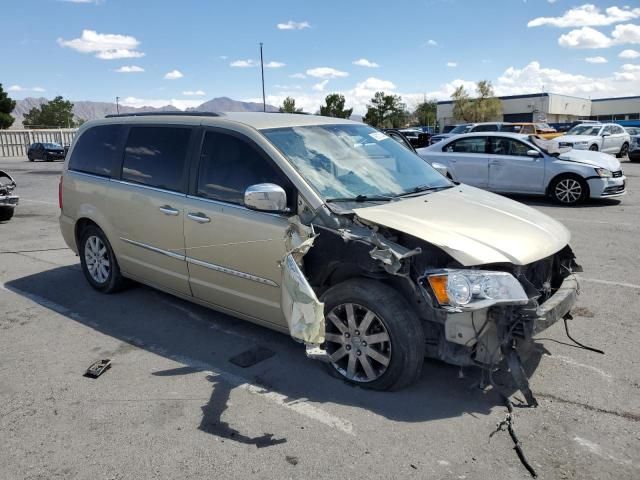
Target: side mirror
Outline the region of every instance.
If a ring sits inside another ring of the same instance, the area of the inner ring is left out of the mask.
[[[607,132],[603,132],[601,135],[602,137],[606,137],[611,135],[611,134]]]
[[[433,162],[431,165],[434,169],[446,177],[448,176],[448,170],[447,166],[437,162]]]
[[[245,191],[244,196],[244,203],[246,207],[254,210],[270,212],[288,212],[286,193],[283,188],[275,184],[267,183],[250,185]]]
[[[542,155],[538,151],[534,149],[530,149],[526,153],[528,157],[538,158]]]

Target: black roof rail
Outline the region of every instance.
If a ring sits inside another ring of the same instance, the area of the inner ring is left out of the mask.
[[[217,117],[223,114],[212,112],[184,111],[175,112],[169,111],[165,111],[163,112],[136,112],[117,114],[107,114],[104,118],[117,118],[121,117],[142,116],[200,116]]]

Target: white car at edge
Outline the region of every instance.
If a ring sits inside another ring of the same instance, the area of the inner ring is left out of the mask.
[[[478,132],[454,136],[422,149],[417,149],[417,153],[431,165],[442,164],[454,180],[493,192],[548,196],[565,205],[575,205],[589,198],[602,198],[617,197],[626,193],[626,178],[619,162],[616,158],[602,152],[577,150],[569,148],[560,148],[555,140],[544,140],[537,137],[504,132]]]
[[[579,150],[585,150],[598,151],[615,155],[619,158],[625,157],[629,153],[630,136],[626,130],[619,125],[612,123],[606,123],[602,124],[580,124],[573,127],[564,135],[556,139],[561,147],[570,147]]]

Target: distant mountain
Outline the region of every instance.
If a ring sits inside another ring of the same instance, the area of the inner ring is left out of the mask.
[[[223,112],[251,112],[262,111],[263,108],[262,103],[237,101],[226,97],[218,97],[203,103],[197,107],[188,109],[188,111]],[[106,102],[82,101],[73,101],[74,105],[73,112],[76,117],[88,120],[103,118],[109,114],[116,114],[116,103]],[[31,108],[38,107],[49,100],[43,97],[40,98],[28,97],[24,99],[16,101],[16,106],[12,113],[16,120],[12,126],[13,130],[23,128],[22,123],[25,114],[29,112]],[[170,105],[159,107],[144,106],[139,108],[120,105],[119,109],[120,113],[147,112],[176,112],[180,110],[175,107]],[[278,108],[271,105],[267,105],[267,112],[277,112]]]
[[[239,101],[226,97],[219,97],[208,101],[194,108],[187,109],[187,111],[221,112],[258,112],[263,111],[263,104],[255,102],[245,102]],[[266,112],[279,112],[278,108],[271,105],[266,105]]]

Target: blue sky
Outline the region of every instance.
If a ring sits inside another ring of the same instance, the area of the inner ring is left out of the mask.
[[[535,0],[416,0],[395,6],[389,1],[324,0],[317,2],[292,1],[164,0],[4,0],[3,5],[3,40],[0,46],[0,81],[14,98],[61,95],[74,100],[112,101],[118,95],[123,103],[137,106],[173,104],[183,109],[217,96],[256,101],[261,98],[258,42],[264,42],[267,101],[278,105],[285,96],[292,95],[305,110],[315,111],[327,93],[342,92],[357,112],[362,113],[369,98],[378,90],[399,94],[410,106],[424,97],[446,99],[457,84],[472,87],[476,80],[491,79],[498,94],[534,93],[541,90],[590,97],[640,94],[640,5],[597,1]]]

